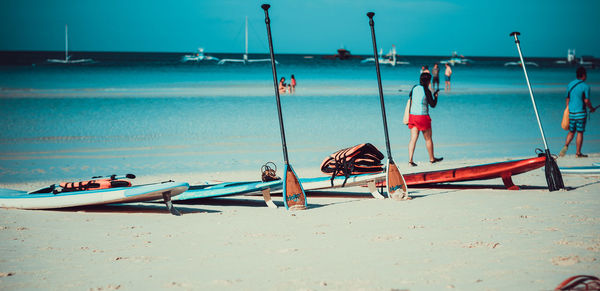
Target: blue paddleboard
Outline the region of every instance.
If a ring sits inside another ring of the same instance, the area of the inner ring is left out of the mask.
[[[260,192],[266,189],[273,191],[281,190],[283,186],[282,180],[265,182],[260,181],[238,182],[227,182],[203,185],[191,185],[187,191],[173,198],[173,201],[179,201],[195,199],[222,197],[255,193]],[[302,186],[305,191],[344,187],[362,186],[367,185],[370,181],[377,182],[385,181],[385,174],[379,173],[374,174],[366,174],[350,176],[344,185],[345,176],[334,177],[333,186],[331,184],[331,177],[304,178],[299,180]]]
[[[261,191],[265,189],[278,190],[282,188],[282,181],[280,180],[265,182],[260,181],[238,182],[225,182],[216,184],[200,185],[191,185],[187,191],[173,198],[173,201],[180,201],[185,200],[207,198],[222,197],[247,194]]]

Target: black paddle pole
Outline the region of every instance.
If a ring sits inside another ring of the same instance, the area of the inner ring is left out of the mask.
[[[283,197],[286,208],[290,210],[303,210],[307,208],[306,196],[298,178],[289,163],[282,115],[282,111],[280,102],[280,98],[277,80],[276,64],[272,42],[272,39],[270,25],[270,19],[268,14],[269,4],[264,4],[260,6],[264,10],[265,16],[265,21],[267,30],[271,60],[274,86],[276,98],[282,144],[285,167],[285,172],[283,176]]]
[[[385,108],[380,71],[380,67],[379,65],[377,47],[375,34],[373,17],[375,13],[373,12],[368,12],[367,15],[369,18],[369,23],[371,31],[375,62],[377,77],[379,93],[381,109],[382,113],[385,137],[388,159],[393,162],[391,152],[387,123]]]
[[[277,78],[276,66],[273,47],[272,42],[271,30],[270,25],[270,19],[268,14],[269,4],[264,4],[260,6],[265,11],[265,21],[267,30],[271,61],[274,86],[277,105],[280,130],[283,151],[284,163],[289,165],[288,159],[288,155],[285,134],[280,101],[280,97]]]
[[[561,173],[556,162],[550,153],[545,136],[541,121],[538,112],[535,100],[523,57],[518,36],[521,34],[518,32],[512,32],[510,36],[514,37],[515,41],[526,80],[534,110],[541,134],[545,149],[546,162],[545,163],[545,173],[549,191],[555,191],[564,188],[564,185]]]

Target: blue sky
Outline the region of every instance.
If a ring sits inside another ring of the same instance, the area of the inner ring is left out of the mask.
[[[334,53],[342,45],[356,54],[370,54],[372,49],[370,34],[366,12],[374,11],[378,45],[386,50],[395,44],[400,55],[449,55],[453,50],[467,56],[515,56],[516,50],[508,34],[516,30],[520,31],[523,51],[526,56],[564,57],[568,48],[577,48],[577,55],[593,55],[600,58],[600,41],[598,30],[600,26],[600,0],[530,1],[507,0],[493,1],[472,0],[456,1],[331,0],[316,1],[303,0],[272,0],[270,13],[275,53]],[[0,5],[0,50],[64,50],[64,25],[69,24],[69,49],[81,51],[142,51],[187,52],[203,46],[207,52],[241,52],[244,48],[244,17],[249,16],[249,49],[251,53],[267,53],[266,32],[261,4],[266,1],[244,0],[189,0],[169,1],[147,0],[50,0],[46,1],[24,0],[1,0]]]

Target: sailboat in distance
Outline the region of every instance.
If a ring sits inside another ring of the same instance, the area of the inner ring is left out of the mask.
[[[65,59],[48,59],[47,62],[52,63],[71,64],[84,63],[93,62],[93,59],[70,59],[70,57],[68,53],[68,25],[65,25]]]
[[[221,59],[218,63],[219,65],[223,64],[227,62],[240,62],[246,64],[246,63],[257,62],[269,62],[272,60],[268,59],[249,59],[248,56],[248,18],[246,15],[245,22],[245,52],[243,55],[243,59]],[[276,60],[275,63],[279,63]]]

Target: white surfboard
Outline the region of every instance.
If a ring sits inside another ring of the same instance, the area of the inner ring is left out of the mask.
[[[128,187],[124,187],[95,190],[54,193],[40,193],[30,194],[26,191],[15,190],[11,189],[0,189],[0,207],[5,208],[30,209],[50,209],[80,206],[149,201],[159,199],[164,200],[172,214],[178,215],[178,213],[172,206],[170,197],[178,195],[186,191],[189,187],[188,183],[170,182],[152,184]]]

